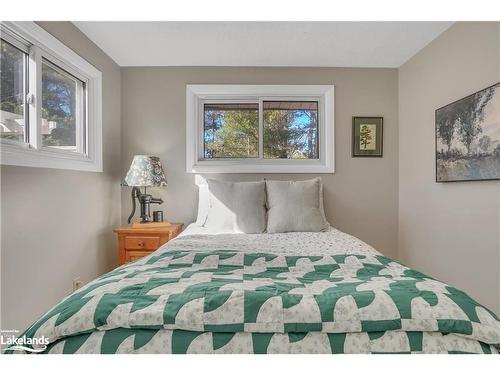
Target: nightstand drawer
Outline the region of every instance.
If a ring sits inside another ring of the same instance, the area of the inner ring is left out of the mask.
[[[160,237],[133,237],[127,236],[125,239],[125,249],[130,250],[156,250],[160,245]]]
[[[126,262],[132,262],[151,254],[153,252],[151,251],[127,251],[126,254]]]

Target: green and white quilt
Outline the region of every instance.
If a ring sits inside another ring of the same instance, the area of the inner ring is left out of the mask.
[[[173,241],[150,256],[119,268],[88,284],[62,301],[25,332],[28,338],[47,337],[50,342],[45,353],[497,353],[500,346],[500,320],[495,314],[476,302],[463,292],[383,256],[358,239],[333,229],[325,233],[274,235],[187,235]]]

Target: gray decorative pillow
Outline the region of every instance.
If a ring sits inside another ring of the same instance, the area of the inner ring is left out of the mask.
[[[327,228],[329,224],[326,220],[323,209],[322,185],[320,177],[315,179],[303,181],[274,181],[266,180],[267,202],[268,211],[267,228],[267,233],[294,232],[318,232]]]
[[[207,180],[209,192],[209,203],[208,214],[204,226],[216,232],[237,233],[261,233],[265,231],[266,227],[265,190],[265,182],[226,182],[215,180]]]

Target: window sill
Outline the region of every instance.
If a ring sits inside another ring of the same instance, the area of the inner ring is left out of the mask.
[[[201,160],[196,162],[188,172],[193,173],[274,173],[330,173],[334,173],[334,165],[324,163],[319,160],[273,160],[249,161],[233,160],[215,161],[216,160],[205,161]]]
[[[44,148],[40,150],[35,149],[24,144],[19,145],[15,145],[10,142],[0,142],[1,165],[7,165],[45,168],[65,169],[72,170],[98,172],[102,172],[102,162],[99,160],[94,160],[85,155],[54,149]]]

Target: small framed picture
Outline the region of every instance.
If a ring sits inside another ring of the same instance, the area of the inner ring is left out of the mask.
[[[353,117],[352,144],[352,157],[383,157],[383,117],[358,117]]]

